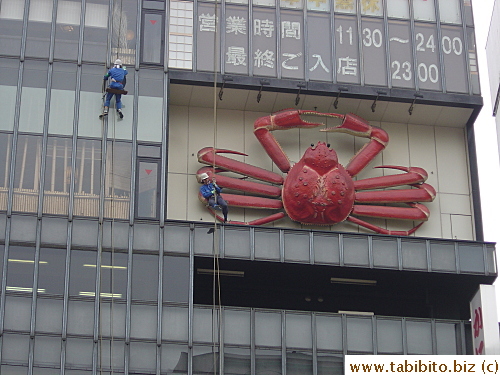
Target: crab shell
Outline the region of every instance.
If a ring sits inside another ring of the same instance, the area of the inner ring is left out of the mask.
[[[291,168],[284,183],[282,191],[282,197],[284,208],[291,219],[306,224],[330,225],[344,221],[352,211],[355,197],[354,182],[342,165],[338,163],[338,157],[336,152],[328,147],[324,142],[318,142],[317,146],[309,147],[300,161]]]

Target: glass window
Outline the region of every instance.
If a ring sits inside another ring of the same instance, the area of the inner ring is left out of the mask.
[[[87,368],[92,366],[93,340],[89,339],[82,339],[68,338],[66,344],[66,364],[68,367],[79,366],[83,366]]]
[[[456,270],[455,247],[453,243],[437,242],[431,242],[431,266],[432,270],[439,270],[454,271]]]
[[[214,337],[213,332],[217,332],[219,329],[218,323],[219,323],[218,315],[220,310],[216,310],[204,308],[194,308],[193,327],[193,340],[197,342],[205,342],[210,343],[214,341],[214,338],[218,343],[218,336]]]
[[[336,46],[335,57],[337,65],[336,75],[338,82],[343,82],[348,83],[359,84],[360,80],[360,70],[359,59],[358,42],[357,21],[355,17],[349,16],[343,16],[337,15],[335,18],[335,40]]]
[[[313,363],[312,354],[308,352],[291,351],[287,351],[286,356],[286,370],[287,374],[291,374],[312,375],[314,374],[313,369]]]
[[[12,131],[14,126],[14,118],[16,102],[17,86],[19,67],[19,62],[11,59],[0,59],[0,113],[2,113],[2,120],[0,123],[0,130],[5,130]],[[0,29],[1,31],[3,20],[0,23]]]
[[[75,176],[74,214],[81,216],[91,216],[95,217],[99,216],[99,201],[100,185],[101,163],[101,142],[97,140],[93,140],[79,139],[77,145],[76,168],[74,172]]]
[[[54,63],[53,68],[49,120],[49,133],[55,134],[73,135],[74,104],[75,100],[76,76],[76,65],[63,63]]]
[[[276,350],[256,349],[255,360],[256,374],[282,374],[282,356],[281,351]]]
[[[104,375],[113,374],[117,370],[122,370],[122,372],[124,368],[125,346],[125,342],[120,340],[110,340],[102,339],[99,340],[100,348],[98,349],[99,357],[98,356],[99,369],[98,371]],[[112,373],[107,373],[101,370],[113,369]]]
[[[137,183],[136,216],[140,218],[150,218],[154,219],[158,218],[159,212],[159,177],[160,161],[144,161],[138,160]]]
[[[216,51],[220,51],[220,37],[215,38],[215,35],[220,36],[220,7],[215,7],[215,4],[199,2],[198,5],[198,19],[196,20],[197,38],[197,45],[196,43],[197,55],[196,68],[200,71],[214,72],[214,68],[219,72],[220,66],[219,56]]]
[[[143,28],[142,62],[154,64],[162,64],[163,60],[163,17],[163,13],[154,13],[144,12],[143,17]]]
[[[108,71],[101,66],[99,66],[85,64],[82,66],[80,102],[78,125],[78,135],[80,136],[97,137],[102,138],[102,122],[98,120],[98,116],[102,113],[103,105],[103,96],[102,92],[103,84],[103,76]]]
[[[20,50],[23,25],[23,18],[25,1],[15,0],[3,0],[0,9],[0,54],[19,56],[20,54]]]
[[[476,42],[474,30],[473,28],[467,28],[467,35],[469,44],[468,45],[469,50],[468,51],[469,61],[470,79],[472,87],[472,93],[478,95],[480,94],[480,83],[479,78],[477,57],[476,46]]]
[[[64,292],[64,282],[66,258],[66,250],[64,249],[41,248],[40,251],[38,288],[41,293],[60,294],[61,296]]]
[[[46,92],[48,64],[40,61],[25,61],[23,76],[23,86],[21,96],[21,105],[19,121],[19,131],[43,133]]]
[[[365,1],[361,1],[361,14],[365,15],[376,16],[382,16],[383,14],[383,5],[382,0],[372,0],[368,1],[364,0]]]
[[[83,60],[88,61],[99,62],[101,63],[107,60],[107,52],[108,14],[109,2],[105,0],[93,0],[92,2],[86,1],[84,38],[83,45]]]
[[[37,298],[36,321],[36,332],[49,332],[61,334],[62,329],[63,303],[63,300],[59,300],[42,298]]]
[[[250,311],[245,311],[225,309],[224,312],[224,340],[225,344],[250,345],[251,328],[250,327]]]
[[[402,241],[402,248],[403,268],[412,269],[427,269],[427,257],[426,246],[425,242],[406,241]]]
[[[95,296],[96,259],[98,252],[90,251],[71,250],[71,255],[70,266],[69,293],[70,295],[91,296]]]
[[[49,58],[50,43],[53,0],[30,0],[28,26],[27,30],[26,51],[26,56],[45,58]]]
[[[32,299],[30,293],[29,295],[25,296],[29,298],[15,297],[6,296],[4,319],[4,328],[12,330],[24,331],[29,332],[30,330],[31,311]]]
[[[224,348],[224,374],[251,374],[251,360],[250,349],[230,348]],[[290,371],[288,374],[292,374]],[[300,372],[302,374],[306,374],[301,372]]]
[[[435,21],[435,15],[434,0],[414,0],[413,3],[414,19],[417,20]]]
[[[131,306],[130,327],[130,333],[131,337],[135,338],[144,339],[148,339],[152,340],[156,339],[157,333],[157,315],[158,309],[156,305],[138,305],[134,304]]]
[[[101,259],[101,297],[110,298],[126,298],[127,278],[127,261],[128,257],[127,254],[119,253],[102,252]]]
[[[318,369],[318,375],[323,375],[342,374],[344,373],[343,358],[343,354],[318,354],[318,359],[317,357],[318,365],[317,363]]]
[[[345,13],[356,14],[357,8],[357,0],[334,0],[334,11],[340,13]]]
[[[175,307],[163,306],[162,327],[162,340],[188,341],[188,309],[180,307]]]
[[[0,160],[3,162],[0,162],[0,210],[7,210],[7,198],[9,182],[9,171],[11,151],[11,142],[12,134],[0,133]]]
[[[344,261],[346,264],[367,265],[369,264],[368,243],[368,237],[358,237],[344,236]]]
[[[327,316],[317,315],[316,318],[317,345],[318,349],[329,350],[333,350],[342,351],[343,344],[342,343],[342,323],[341,316]]]
[[[164,75],[162,71],[145,70],[143,69],[140,74],[139,85],[138,112],[137,137],[138,141],[146,141],[157,142],[162,139],[163,113],[163,89]]]
[[[136,372],[149,373],[154,372],[156,368],[156,344],[149,343],[135,342],[130,342],[130,369],[138,371]]]
[[[143,145],[138,145],[137,148],[137,153],[139,157],[161,158],[161,146]]]
[[[182,302],[188,302],[189,292],[189,282],[190,278],[189,271],[189,257],[178,257],[164,256],[163,259],[164,263],[163,274],[163,301]]]
[[[77,60],[80,29],[81,1],[79,0],[74,1],[70,0],[59,0],[58,5],[56,23],[55,44],[54,57],[62,59],[73,60]]]
[[[158,255],[133,254],[132,279],[132,299],[141,300],[150,300],[152,301],[157,300],[158,274]]]
[[[409,19],[409,1],[407,0],[386,0],[387,8],[387,13],[389,17],[400,18],[405,19]]]
[[[107,149],[105,187],[105,210],[104,217],[127,219],[129,218],[130,196],[131,174],[131,167],[132,143],[107,141]]]
[[[137,18],[137,2],[134,0],[123,0],[119,2],[115,2],[112,17],[112,46],[111,55],[120,58],[124,65],[134,65],[135,63],[136,32]]]
[[[407,338],[408,350],[408,354],[413,354],[428,355],[432,354],[432,343],[431,324],[430,322],[416,321],[407,321],[406,324]]]
[[[373,352],[373,344],[372,335],[373,331],[372,326],[372,320],[370,319],[347,317],[347,343],[348,351],[365,352]]]
[[[285,259],[291,261],[298,261],[309,262],[310,254],[309,233],[305,233],[285,232],[284,238],[285,240]]]
[[[307,9],[310,10],[317,11],[330,12],[330,2],[329,0],[321,1],[307,0]]]
[[[188,349],[187,345],[183,345],[163,344],[161,350],[161,369],[162,373],[172,374],[176,373],[183,374],[187,374],[188,370]]]
[[[64,215],[68,213],[69,193],[71,178],[71,158],[72,140],[67,138],[62,138],[48,137],[45,174],[44,189],[44,199],[43,212],[51,214],[60,214]]]
[[[377,337],[378,353],[394,353],[403,354],[403,345],[402,322],[399,320],[388,320],[378,319],[376,325],[377,323]]]
[[[458,323],[451,323],[436,322],[436,332],[437,354],[440,355],[457,355],[457,345],[460,341],[460,327]]]
[[[287,313],[286,316],[286,345],[289,349],[291,347],[312,349],[311,315],[303,315]]]
[[[255,345],[272,346],[281,346],[281,314],[277,313],[255,312]]]
[[[280,7],[284,8],[297,9],[303,9],[303,0],[280,0]]]
[[[193,49],[193,2],[189,1],[184,1],[170,0],[170,7],[169,32],[169,67],[185,69],[192,69]]]
[[[461,17],[460,0],[439,0],[439,8],[440,18],[441,22],[459,24],[462,22]]]
[[[68,334],[92,335],[94,328],[94,308],[95,304],[94,301],[78,301],[70,300],[68,304]]]
[[[41,365],[48,365],[52,366],[59,367],[60,360],[61,354],[61,338],[55,337],[35,336],[34,353],[34,363]]]
[[[26,364],[28,360],[29,345],[30,339],[28,335],[10,334],[4,334],[2,337],[3,340],[2,345],[2,361],[11,362],[16,362],[19,364]],[[2,373],[4,373],[4,369],[2,365]],[[13,373],[17,375],[19,373],[15,372]],[[9,370],[7,370],[7,374],[9,374]],[[19,372],[20,375],[23,372]]]
[[[34,260],[35,249],[33,248],[21,246],[9,246],[9,255],[7,269],[7,285],[6,290],[8,291],[27,292],[32,293],[33,280]]]
[[[484,273],[485,269],[484,264],[484,256],[483,249],[481,245],[477,245],[465,243],[459,243],[459,257],[460,271],[462,272]]]

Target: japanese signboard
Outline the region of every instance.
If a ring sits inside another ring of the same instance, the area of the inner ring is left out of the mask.
[[[497,318],[495,287],[491,285],[480,285],[479,291],[475,295],[470,303],[472,332],[473,348],[475,355],[496,355],[500,354],[500,347],[499,328]]]
[[[283,78],[287,78],[304,79],[304,42],[303,19],[303,13],[298,11],[291,11],[281,10],[280,34],[281,46],[280,61],[281,69]]]
[[[276,45],[276,37],[277,33],[276,28],[276,20],[275,11],[272,9],[259,8],[254,10],[253,15],[253,26],[252,33],[253,49],[252,53],[254,74],[261,76],[277,76],[277,61],[276,56],[277,52]]]

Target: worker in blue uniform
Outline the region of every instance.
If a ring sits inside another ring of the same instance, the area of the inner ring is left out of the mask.
[[[107,116],[111,100],[114,94],[116,102],[116,109],[118,114],[120,118],[123,118],[124,116],[121,110],[122,106],[121,97],[122,93],[127,93],[123,90],[126,84],[126,75],[128,74],[127,70],[123,67],[121,59],[116,59],[113,68],[110,69],[104,77],[104,81],[110,80],[109,87],[107,90],[105,103],[104,104],[104,111],[102,116]]]
[[[220,193],[222,189],[216,184],[215,179],[211,182],[207,173],[203,173],[198,176],[199,181],[203,184],[200,188],[200,194],[206,199],[209,206],[215,209],[222,210],[224,218],[224,222],[227,222],[228,209],[228,205],[226,201],[221,197]]]

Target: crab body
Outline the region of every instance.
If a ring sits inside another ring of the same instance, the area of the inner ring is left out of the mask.
[[[342,165],[339,164],[336,152],[328,148],[325,143],[320,142],[314,147],[308,148],[301,160],[291,168],[283,184],[282,195],[283,206],[291,219],[303,223],[325,225],[335,224],[344,221],[352,210],[355,198],[354,183]]]
[[[224,153],[247,155],[240,152],[210,147],[203,148],[198,153],[198,161],[209,166],[198,170],[197,175],[208,173],[213,179],[216,175],[219,186],[243,192],[246,194],[221,194],[229,205],[238,207],[274,209],[279,211],[268,216],[248,222],[232,222],[238,224],[261,225],[281,219],[287,215],[293,220],[304,224],[331,225],[347,220],[379,233],[397,235],[408,235],[413,233],[428,219],[429,211],[421,202],[431,202],[437,194],[432,186],[424,183],[427,178],[426,170],[418,167],[386,166],[377,167],[396,169],[405,173],[371,178],[354,181],[353,177],[365,168],[386,146],[389,140],[388,134],[382,129],[371,125],[359,117],[351,114],[320,113],[315,111],[285,110],[271,115],[259,118],[254,122],[254,133],[268,155],[285,176],[220,155]],[[327,132],[341,132],[370,139],[357,154],[356,153],[345,167],[339,163],[337,153],[322,141],[311,145],[300,160],[293,165],[272,133],[277,130],[285,130],[293,128],[314,128],[324,124],[307,122],[301,119],[302,114],[342,119],[341,125],[331,128],[321,129]],[[421,223],[406,231],[394,231],[385,229],[361,219],[360,217],[368,217],[420,221]],[[242,175],[243,179],[225,176],[219,173],[229,171]],[[266,184],[246,180],[247,177],[266,182]],[[401,187],[405,185],[409,188],[383,190],[392,187]],[[222,220],[211,207],[207,208],[220,220]]]

